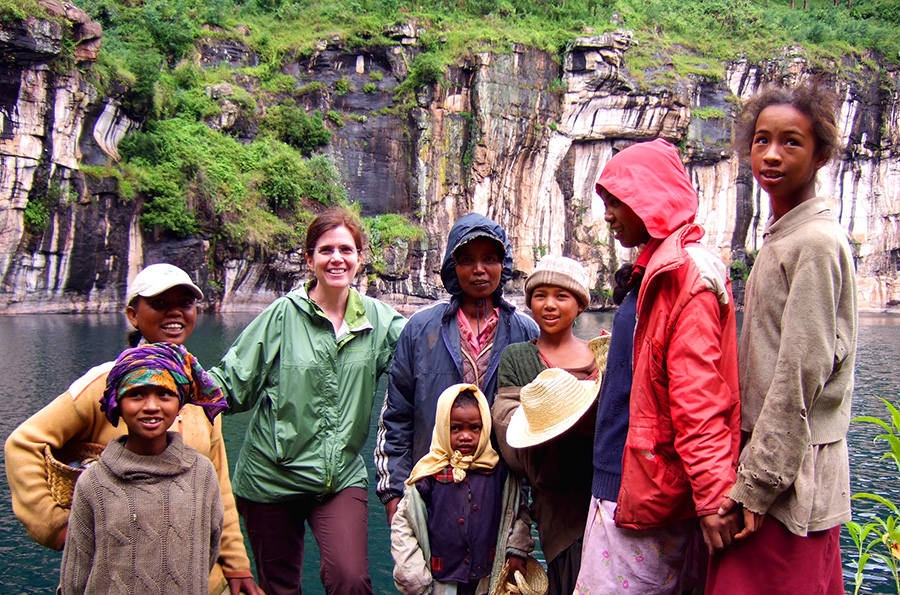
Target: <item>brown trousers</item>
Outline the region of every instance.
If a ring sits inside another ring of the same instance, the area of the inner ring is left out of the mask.
[[[368,503],[366,491],[361,488],[347,488],[323,500],[310,496],[272,504],[260,503],[236,497],[237,508],[243,520],[254,557],[260,586],[267,595],[302,595],[301,585],[305,530],[308,523],[316,540],[321,556],[320,577],[328,595],[374,595],[368,569],[367,538]]]

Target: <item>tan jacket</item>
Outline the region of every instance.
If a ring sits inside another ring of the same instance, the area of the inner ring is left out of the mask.
[[[739,355],[742,429],[749,438],[742,451],[735,484],[729,496],[749,510],[774,516],[796,535],[805,537],[809,531],[823,531],[851,520],[848,453],[846,439],[850,421],[857,341],[857,292],[854,260],[845,231],[820,196],[801,203],[776,221],[766,223],[763,243],[748,280]]]
[[[58,449],[70,441],[92,442],[105,445],[111,440],[125,434],[128,430],[123,423],[114,428],[101,411],[99,401],[106,384],[106,378],[113,361],[93,368],[71,385],[68,390],[21,424],[8,438],[5,445],[5,458],[7,477],[12,496],[13,510],[32,538],[40,544],[53,549],[62,549],[70,511],[56,504],[49,490],[43,452],[46,444]],[[252,577],[231,487],[220,416],[212,426],[200,408],[189,404],[185,406],[171,431],[181,432],[185,442],[211,461],[217,474],[225,515],[219,558],[209,577],[210,593],[219,593],[226,585],[226,578]]]

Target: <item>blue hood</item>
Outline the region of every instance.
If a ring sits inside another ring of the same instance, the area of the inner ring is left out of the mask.
[[[508,282],[512,275],[512,266],[511,247],[508,241],[506,233],[502,226],[482,215],[474,213],[469,213],[458,220],[452,227],[449,234],[446,252],[443,261],[441,272],[441,278],[446,291],[457,298],[462,292],[455,269],[456,264],[453,254],[458,247],[478,237],[488,237],[502,244],[504,253],[503,260],[503,267],[500,284],[495,294],[497,296],[501,295],[503,286]]]

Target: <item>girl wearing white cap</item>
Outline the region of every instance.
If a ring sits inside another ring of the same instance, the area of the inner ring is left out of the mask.
[[[51,493],[44,455],[45,446],[60,450],[68,442],[85,442],[103,445],[127,433],[125,425],[113,426],[101,410],[100,402],[113,361],[92,368],[61,395],[20,425],[8,438],[5,447],[6,467],[15,513],[33,539],[42,545],[57,550],[62,549],[65,541],[70,510],[57,502]],[[130,339],[132,347],[139,342],[183,344],[193,332],[197,315],[196,301],[203,298],[203,292],[182,269],[170,264],[154,264],[143,269],[128,286],[126,315],[135,330]],[[216,471],[225,512],[225,519],[218,560],[209,577],[209,592],[217,594],[224,592],[258,595],[263,593],[253,580],[232,492],[220,418],[212,425],[199,406],[188,404],[182,408],[172,429],[181,433],[185,442],[211,461]]]
[[[542,548],[547,560],[551,595],[572,593],[580,567],[582,539],[591,493],[592,443],[599,373],[597,358],[591,346],[605,344],[605,339],[595,339],[591,344],[573,335],[574,320],[590,303],[589,275],[581,264],[570,258],[547,255],[538,264],[525,283],[526,302],[540,328],[540,336],[532,341],[509,345],[502,355],[499,371],[499,391],[492,409],[495,430],[501,454],[513,472],[527,479],[532,488],[532,514],[537,524]],[[566,387],[577,385],[577,380],[587,380],[593,388],[585,392],[567,393],[564,399],[555,401],[543,392],[527,404],[519,392],[547,368],[561,368],[568,372]],[[517,409],[522,422],[529,421],[519,429],[530,428],[533,432],[527,437],[516,431],[512,419]]]

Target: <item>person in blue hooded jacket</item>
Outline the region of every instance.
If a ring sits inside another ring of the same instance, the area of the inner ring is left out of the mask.
[[[392,520],[413,464],[429,451],[439,395],[449,386],[459,383],[476,384],[491,403],[497,389],[497,371],[501,354],[507,345],[536,338],[540,330],[531,318],[516,311],[515,306],[502,298],[502,287],[512,276],[511,250],[505,231],[499,224],[479,214],[471,213],[462,217],[451,228],[441,271],[442,282],[451,297],[426,308],[413,315],[400,335],[389,377],[388,388],[378,425],[375,461],[378,478],[376,492],[386,508],[389,525]]]

